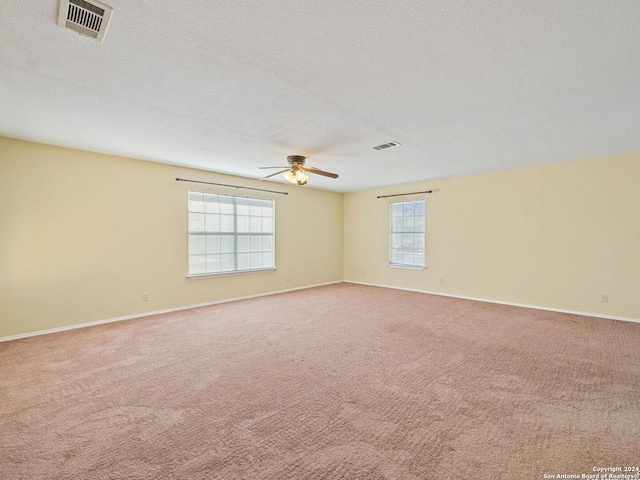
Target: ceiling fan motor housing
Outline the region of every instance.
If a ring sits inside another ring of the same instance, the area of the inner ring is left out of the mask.
[[[304,165],[306,158],[305,156],[297,155],[291,155],[287,157],[288,162],[291,166],[298,165]]]

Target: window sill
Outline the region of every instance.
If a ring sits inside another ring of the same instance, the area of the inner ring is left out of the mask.
[[[216,273],[196,274],[186,276],[187,279],[194,280],[216,277],[241,275],[257,273],[263,273],[276,271],[276,267],[272,268],[262,269],[249,270],[237,271]]]
[[[400,269],[415,270],[421,271],[427,269],[426,265],[422,267],[418,266],[403,265],[395,264],[388,264],[389,267],[394,268]]]

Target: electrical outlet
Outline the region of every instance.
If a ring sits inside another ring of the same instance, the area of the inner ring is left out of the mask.
[[[286,276],[286,282],[288,283],[290,281],[290,277],[288,276]]]
[[[365,276],[365,272],[363,269],[362,274],[363,278]]]
[[[600,302],[601,301],[603,303],[607,303],[608,301],[608,294],[601,294]]]
[[[440,278],[439,282],[440,284],[444,284],[444,278]]]
[[[147,293],[143,293],[142,296],[142,301],[145,302],[149,301],[149,294]]]

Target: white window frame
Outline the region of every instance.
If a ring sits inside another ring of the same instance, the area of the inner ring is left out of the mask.
[[[389,202],[389,267],[423,270],[426,268],[426,201],[422,199]],[[422,214],[415,214],[416,207],[421,205]]]
[[[192,278],[271,271],[275,270],[275,200],[262,199],[211,193],[189,190],[188,195],[188,277]]]

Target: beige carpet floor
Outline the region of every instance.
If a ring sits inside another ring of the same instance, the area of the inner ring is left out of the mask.
[[[555,313],[350,284],[339,284],[8,342],[0,344],[0,479],[298,479],[543,479],[545,474],[593,474],[593,468],[640,465],[640,324]]]

